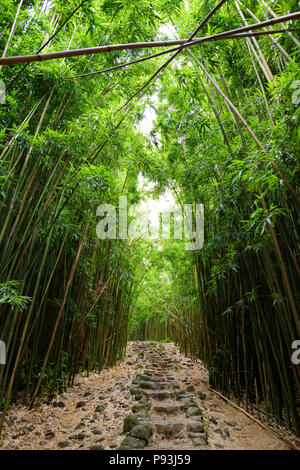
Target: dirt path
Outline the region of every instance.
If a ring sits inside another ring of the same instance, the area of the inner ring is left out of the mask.
[[[21,405],[13,406],[9,411],[0,449],[91,449],[95,450],[125,448],[161,449],[196,449],[200,450],[237,449],[288,449],[287,445],[270,432],[263,429],[240,412],[231,407],[209,390],[208,373],[200,361],[195,363],[182,355],[174,345],[151,342],[135,342],[128,345],[127,358],[112,369],[92,374],[88,377],[78,376],[73,387],[58,397],[50,404],[41,402],[32,411]],[[279,431],[291,438],[290,434],[283,430]],[[126,438],[123,430],[124,424],[127,434]]]

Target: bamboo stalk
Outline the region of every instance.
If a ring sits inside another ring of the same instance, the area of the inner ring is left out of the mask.
[[[132,65],[158,57],[169,53],[174,52],[180,49],[180,47],[170,49],[166,50],[138,59],[111,67],[97,71],[84,74],[74,75],[70,76],[60,77],[58,78],[65,80],[70,79],[87,77],[96,75],[123,68]],[[236,34],[227,37],[223,39],[245,38],[249,37],[266,35],[271,34],[271,31],[265,31],[263,32],[255,32]],[[279,30],[273,30],[272,32],[273,34],[280,33],[284,33],[288,30],[284,29]],[[176,41],[182,41],[181,39]]]
[[[85,227],[83,231],[82,235],[72,267],[70,273],[68,281],[66,286],[62,303],[60,307],[48,347],[42,367],[38,381],[31,399],[30,408],[32,408],[38,393],[50,355],[57,331],[60,322],[63,314],[67,298],[71,285],[78,263],[83,246],[84,239],[87,233],[89,226],[89,222]]]
[[[19,0],[21,1],[19,2],[15,16],[11,29],[6,43],[2,54],[2,58],[4,58],[6,55],[11,42],[11,40],[16,28],[17,19],[21,8],[22,6],[23,0]],[[1,71],[1,67],[0,65],[0,69]]]
[[[42,44],[42,46],[38,49],[37,54],[39,54],[52,40],[64,27],[67,23],[72,17],[88,0],[83,0],[72,12],[66,19],[59,28],[54,31],[54,32],[48,40]],[[10,91],[9,90],[13,84],[17,81],[20,76],[27,67],[27,65],[25,65],[17,74],[7,87],[7,91]]]
[[[261,421],[253,416],[245,410],[230,400],[219,392],[211,388],[208,389],[217,395],[224,400],[224,401],[244,414],[250,419],[264,429],[265,429],[271,432],[288,445],[295,450],[300,450],[291,440],[283,436],[278,432],[275,430],[271,428]]]
[[[269,36],[272,41],[280,51],[284,58],[289,61],[292,62],[292,59],[286,51],[272,35],[273,33],[272,31],[270,35]],[[247,11],[254,20],[258,22],[259,20],[253,13],[252,11],[245,7],[241,1],[239,0],[237,0],[240,5]],[[267,30],[265,29],[265,31],[269,31]]]
[[[258,52],[260,58],[259,62],[262,69],[268,81],[273,81],[273,75],[263,54],[256,39],[253,36],[252,41]],[[235,4],[238,12],[242,19],[245,25],[248,26],[248,24],[242,11],[241,10],[239,5],[236,0],[235,0]]]
[[[263,4],[273,17],[274,18],[278,18],[272,9],[268,6],[264,0],[259,0],[261,4]],[[294,42],[298,48],[300,45],[300,43],[297,38],[295,38],[289,31],[288,34]]]
[[[275,124],[271,114],[267,98],[264,86],[261,79],[258,71],[254,61],[252,57],[251,56],[251,52],[253,53],[256,58],[256,54],[254,50],[252,45],[248,39],[247,40],[247,44],[249,52],[251,59],[252,64],[256,74],[258,81],[260,85],[261,90],[264,100],[267,111],[271,122],[274,127]]]
[[[268,155],[268,154],[262,143],[260,141],[247,122],[228,97],[223,93],[215,80],[208,72],[198,59],[196,58],[196,62],[213,84],[216,89],[241,121],[253,139],[264,154]],[[298,207],[300,210],[300,198],[295,190],[292,185],[288,182],[275,162],[271,159],[271,163],[275,171],[279,178],[283,181],[286,186],[291,192],[295,198]]]

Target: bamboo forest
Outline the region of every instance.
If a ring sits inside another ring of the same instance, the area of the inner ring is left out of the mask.
[[[115,465],[160,450],[156,464],[166,464],[166,451],[173,458],[177,450],[187,466],[200,450],[300,450],[300,171],[300,134],[299,1],[290,0],[1,0],[0,12],[0,450],[106,450]]]

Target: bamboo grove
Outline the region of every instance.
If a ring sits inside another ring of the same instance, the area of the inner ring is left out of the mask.
[[[111,366],[124,357],[127,339],[174,340],[187,355],[202,359],[209,371],[211,385],[246,408],[260,412],[300,433],[299,412],[300,368],[291,362],[293,340],[300,339],[299,294],[299,141],[299,32],[296,22],[283,19],[297,11],[297,1],[180,1],[126,1],[86,0],[82,2],[4,1],[1,10],[0,50],[3,58],[0,77],[6,87],[6,105],[0,105],[1,170],[0,285],[0,337],[7,347],[7,364],[0,367],[1,425],[10,403],[20,400],[33,407],[39,395],[51,397],[71,384],[77,373]],[[96,235],[96,208],[103,202],[117,205],[119,196],[126,195],[132,205],[146,197],[139,185],[141,175],[154,183],[153,198],[171,190],[177,203],[204,203],[205,212],[204,248],[195,252],[185,251],[185,244],[175,239],[151,244],[141,240],[99,240]],[[9,65],[9,58],[54,54],[58,51],[66,51],[58,59]],[[150,134],[141,133],[140,124],[147,109],[156,109]],[[107,53],[72,54],[73,50],[107,47]],[[148,42],[152,46],[108,49],[113,44],[140,44]],[[250,25],[265,21],[265,25],[252,30]]]

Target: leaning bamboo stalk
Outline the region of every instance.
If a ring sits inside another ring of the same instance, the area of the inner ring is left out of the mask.
[[[248,153],[248,147],[244,136],[240,124],[238,116],[236,115],[228,104],[226,100],[225,102],[226,104],[235,121],[237,128],[239,134],[244,148],[246,153],[247,151]],[[219,64],[217,64],[217,67],[224,90],[228,100],[232,101],[231,100],[230,94],[223,74],[221,68]]]
[[[264,87],[258,71],[254,61],[251,55],[251,51],[255,57],[257,61],[260,65],[268,81],[273,81],[273,76],[266,62],[262,64],[249,38],[246,38],[246,41],[249,52],[250,58],[258,80],[259,82],[263,97],[265,102],[266,108],[270,118],[271,123],[274,125],[274,123],[269,107]],[[239,6],[240,2],[235,1],[236,7],[241,17],[246,25],[248,25],[244,15]],[[255,38],[252,38],[252,40],[256,45],[262,59],[265,59],[261,51]],[[267,68],[265,68],[265,63],[267,66]]]
[[[286,51],[273,36],[273,31],[269,31],[265,29],[264,29],[266,32],[271,33],[269,36],[272,41],[280,51],[284,58],[288,61],[292,62],[292,59]],[[259,22],[259,20],[248,7],[247,9],[240,0],[237,0],[240,5],[246,10],[255,21]]]
[[[208,100],[217,120],[221,132],[223,136],[224,141],[226,144],[228,148],[230,154],[232,155],[232,150],[228,139],[223,125],[221,120],[219,111],[217,108],[217,106],[211,89],[209,83],[207,84],[208,86],[209,92],[207,91],[205,86],[200,76],[200,74],[198,68],[197,68],[195,63],[193,63],[194,68],[198,73],[199,77],[198,77],[202,88]],[[187,48],[186,50],[190,56],[194,56],[192,52]],[[176,27],[171,17],[170,16],[170,20],[173,26],[176,30],[177,31]],[[179,36],[174,34],[175,38]]]
[[[224,141],[226,144],[228,148],[230,155],[232,155],[232,150],[225,129],[221,120],[220,114],[216,104],[215,99],[210,86],[208,82],[207,84],[209,91],[210,92],[207,91],[203,82],[199,76],[200,83],[204,92],[206,95],[208,99],[216,118],[217,119],[220,130],[223,136]],[[189,48],[188,51],[189,55],[190,53]]]
[[[37,383],[33,394],[31,399],[30,408],[32,407],[39,391],[44,374],[54,342],[58,327],[62,317],[64,310],[69,291],[70,290],[74,275],[78,264],[84,241],[86,235],[89,227],[89,223],[87,223],[83,231],[82,236],[77,251],[76,256],[73,263],[64,293],[64,296],[58,313],[51,337],[45,357],[43,363],[38,382]]]
[[[295,450],[299,450],[299,448],[289,439],[283,436],[275,430],[271,428],[261,421],[253,416],[245,410],[237,405],[219,392],[215,390],[212,388],[208,389],[217,395],[232,406],[244,414],[250,419],[260,426],[261,427],[271,432],[276,435],[276,436],[287,444],[292,448]]]
[[[256,48],[258,52],[260,58],[259,62],[262,69],[268,81],[273,81],[273,75],[263,54],[256,39],[253,37],[251,40]],[[235,0],[235,4],[238,12],[242,19],[245,25],[248,26],[248,24],[244,15],[240,8],[240,7],[236,0]]]
[[[84,164],[88,162],[92,164],[105,146],[109,141],[110,143],[110,138],[106,138],[100,145],[94,147],[93,151],[91,153],[87,158],[83,160],[78,169],[79,170]],[[67,197],[58,213],[54,218],[48,230],[49,232],[60,215],[66,205],[74,194],[76,190],[80,185],[80,181],[70,188],[70,193]],[[29,242],[30,235],[35,228],[43,217],[47,211],[49,206],[44,209],[31,230],[30,234],[21,242],[21,249],[24,244]],[[114,127],[114,130],[117,130],[121,125],[133,108],[135,104],[132,104],[126,111]],[[61,188],[59,193],[56,194],[57,197],[60,195],[76,175],[76,173],[74,173],[70,180]],[[55,200],[56,196],[52,199]],[[12,262],[9,259],[8,262]]]
[[[21,8],[22,6],[23,0],[20,0],[15,16],[10,32],[2,54],[2,58],[4,58],[5,57],[7,52],[10,45],[11,40],[16,28],[17,19]],[[0,68],[1,70],[1,65]]]
[[[15,266],[16,262],[16,270],[19,262],[20,264],[22,258],[21,254],[23,248],[23,253],[26,252],[30,245],[31,239],[31,235],[36,227],[38,226],[38,223],[33,224],[36,219],[36,213],[39,209],[43,210],[50,203],[51,197],[56,187],[59,183],[64,173],[66,167],[69,162],[70,157],[67,158],[58,176],[54,179],[57,172],[58,165],[64,154],[64,152],[62,152],[53,168],[53,169],[47,181],[39,198],[36,202],[35,208],[33,210],[27,222],[26,227],[19,242],[17,249],[15,250],[14,257],[10,259],[6,260],[6,266]],[[44,197],[48,190],[48,188],[52,181],[52,187],[43,205],[42,201]],[[24,241],[30,228],[31,226],[31,233],[27,240],[27,243],[24,247]]]
[[[288,298],[291,306],[292,314],[294,319],[296,330],[298,335],[300,335],[300,320],[297,309],[296,301],[295,301],[293,293],[289,279],[288,270],[286,264],[284,260],[276,232],[273,226],[270,225],[269,228],[273,242],[276,255],[279,263],[286,292]],[[264,209],[267,210],[266,203],[264,197],[261,198],[262,204]],[[262,192],[259,188],[259,193],[262,197]]]
[[[78,56],[83,55],[96,54],[121,50],[129,50],[153,47],[161,47],[170,45],[170,41],[158,41],[156,42],[131,43],[102,46],[91,48],[76,49],[68,51],[61,51],[44,54],[40,54],[8,57],[0,59],[0,65],[11,65],[15,64],[36,62],[61,58]],[[181,44],[181,49],[195,45],[214,40],[223,39],[238,33],[246,32],[252,30],[258,29],[285,21],[291,21],[300,18],[300,12],[296,12],[291,14],[258,23],[240,28],[235,29],[214,35],[197,39],[191,38],[185,40],[171,41],[171,45]]]
[[[22,123],[19,125],[18,129],[18,133],[12,137],[11,138],[5,145],[0,155],[0,157],[2,161],[6,160],[4,158],[6,155],[16,142],[16,140],[19,134],[24,128],[34,114],[40,104],[43,100],[46,95],[44,95],[39,101],[35,103],[35,104],[31,110],[26,116]]]
[[[273,17],[273,18],[277,18],[277,17],[273,10],[268,6],[264,0],[259,0],[261,4],[263,4],[265,7],[270,13]],[[289,31],[288,34],[294,42],[299,48],[300,44],[300,43],[297,38],[295,38]]]
[[[249,52],[251,61],[258,80],[264,100],[267,111],[271,122],[273,126],[275,125],[270,110],[266,94],[265,89],[256,66],[254,60],[251,56],[251,52],[253,53],[256,58],[256,54],[250,41],[247,38],[247,45]]]
[[[38,135],[45,117],[46,113],[52,97],[55,87],[55,82],[51,90],[47,101],[46,102],[43,110],[38,124],[34,135],[34,139],[36,139]],[[33,150],[34,145],[32,143],[27,153],[22,169],[20,173],[20,179],[22,179],[22,177],[26,168],[31,154]]]
[[[52,40],[63,28],[76,12],[85,4],[87,0],[83,0],[71,13],[61,25],[58,29],[56,29],[49,39],[41,46],[37,52],[38,55]],[[17,74],[7,87],[7,92],[18,79],[25,69],[26,69],[27,65],[25,65]]]
[[[42,275],[42,273],[46,260],[50,244],[50,237],[48,237],[46,248],[43,254],[41,263],[34,291],[34,295],[31,304],[30,309],[27,316],[20,340],[20,341],[11,374],[7,391],[6,399],[0,420],[0,438],[2,432],[6,414],[8,409],[9,404],[12,390],[20,360],[26,336],[27,331],[29,326],[29,322],[32,314],[34,303],[38,290]],[[18,319],[20,319],[20,315],[17,315]],[[24,286],[24,280],[23,283]]]
[[[60,190],[52,199],[52,201],[47,202],[54,202],[58,197],[60,197],[67,187],[69,188],[69,193],[57,214],[55,215],[53,221],[52,219],[51,225],[48,229],[47,233],[50,231],[63,210],[74,194],[76,190],[80,185],[80,180],[72,187],[68,186],[75,177],[77,173],[74,173],[70,179]],[[28,234],[29,228],[27,226],[25,233],[22,238],[18,251],[20,251],[27,243],[29,246],[31,235],[36,227],[37,227],[40,221],[46,214],[50,205],[49,203],[42,211]],[[92,164],[105,146],[110,140],[109,138],[106,138],[100,145],[96,146],[89,156],[83,160],[78,169],[82,168],[84,164],[88,162]],[[124,114],[120,119],[114,127],[114,131],[118,129],[132,109],[134,105],[132,105]],[[14,259],[18,259],[18,253],[14,253]],[[12,260],[10,259],[6,261],[10,264],[12,264]],[[42,244],[40,248],[42,248]]]
[[[6,242],[3,252],[1,261],[1,265],[3,263],[8,249],[11,241],[16,230],[17,226],[22,214],[23,208],[29,192],[33,183],[35,176],[38,170],[38,167],[36,166],[25,189],[20,205],[18,211],[17,215],[11,229],[7,239]]]
[[[40,300],[38,309],[35,315],[35,318],[31,326],[31,328],[28,334],[24,344],[24,349],[25,349],[31,337],[33,331],[38,320],[44,301],[46,297],[52,281],[56,268],[61,256],[63,248],[65,244],[68,235],[68,231],[66,233],[61,244],[57,257],[46,285],[41,300]]]
[[[196,62],[210,80],[216,89],[241,121],[249,133],[252,138],[260,149],[266,156],[268,153],[248,123],[231,101],[222,91],[215,80],[197,58],[195,58]],[[300,200],[299,196],[293,187],[286,179],[277,165],[272,158],[270,161],[276,173],[293,195],[297,204],[298,208],[300,208]]]
[[[20,185],[19,181],[18,183],[11,201],[10,207],[6,217],[0,236],[0,243],[3,238],[11,213],[14,207],[14,202],[15,202]],[[34,139],[36,139],[38,135],[46,114],[55,86],[55,84],[52,88],[47,101],[44,107],[34,134]],[[33,149],[33,142],[30,146],[25,158],[20,174],[19,179],[21,181],[27,166],[30,157]],[[23,205],[24,205],[27,195],[25,194],[22,200],[20,207],[21,212],[19,212],[15,220],[15,226],[17,226],[19,219],[21,215]]]
[[[50,28],[53,29],[53,35],[57,34],[56,33],[58,23],[61,17],[61,13],[57,14],[56,11],[53,14],[50,24]],[[46,36],[42,42],[41,48],[39,49],[43,49],[49,42],[50,34],[48,33],[47,32]]]

